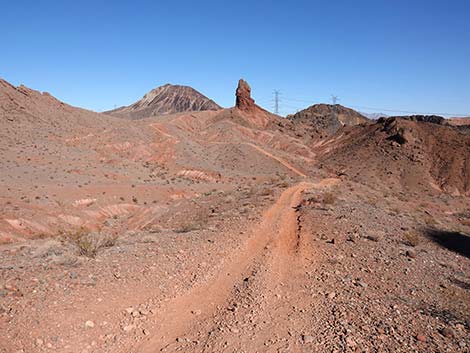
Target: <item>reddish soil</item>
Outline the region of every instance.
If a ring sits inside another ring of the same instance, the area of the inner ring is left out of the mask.
[[[130,121],[71,107],[46,94],[0,81],[0,324],[2,353],[49,352],[85,353],[124,352],[466,352],[470,351],[470,169],[470,136],[455,127],[395,118],[339,128],[335,133],[319,136],[305,120],[283,119],[256,106],[246,82],[240,82],[236,107],[217,111],[185,112]]]

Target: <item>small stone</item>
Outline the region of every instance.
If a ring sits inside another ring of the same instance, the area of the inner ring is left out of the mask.
[[[367,284],[364,282],[360,280],[355,282],[357,286],[364,287],[362,288],[367,288]]]
[[[427,340],[426,336],[425,336],[422,334],[417,334],[416,336],[416,340],[420,341],[421,342],[426,342]]]
[[[131,314],[134,310],[134,308],[130,307],[128,308],[125,309],[125,310],[127,314]]]
[[[44,341],[42,339],[38,338],[36,340],[36,345],[39,347],[43,345]]]
[[[93,328],[95,326],[94,322],[89,320],[90,321],[86,321],[85,323],[85,327],[88,328]]]
[[[412,258],[413,258],[413,259],[417,257],[417,255],[415,251],[411,250],[407,250],[405,254],[406,254],[407,257]]]
[[[128,326],[124,326],[123,329],[126,332],[131,332],[133,329],[134,331],[135,325],[126,325]]]
[[[313,343],[314,341],[314,336],[310,335],[302,335],[302,342],[305,344]]]
[[[142,330],[144,331],[142,331],[145,336],[146,334],[146,336],[150,334],[149,330],[145,329]]]
[[[356,345],[356,343],[353,337],[348,336],[347,338],[346,336],[346,343],[348,347],[355,347]]]
[[[374,234],[371,234],[367,236],[367,239],[372,241],[374,242],[378,242],[380,241],[380,237],[378,235]]]
[[[447,328],[442,329],[441,332],[442,335],[448,338],[452,338],[454,337],[454,333],[452,329],[445,327]]]
[[[332,299],[335,298],[336,294],[335,292],[331,292],[327,295],[328,299]]]

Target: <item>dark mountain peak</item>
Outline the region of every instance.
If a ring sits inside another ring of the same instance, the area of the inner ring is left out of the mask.
[[[134,119],[140,119],[153,116],[165,115],[182,112],[216,110],[222,109],[219,105],[190,86],[176,85],[168,83],[153,89],[144,95],[142,99],[128,106],[123,107],[107,112],[108,114],[123,118]]]

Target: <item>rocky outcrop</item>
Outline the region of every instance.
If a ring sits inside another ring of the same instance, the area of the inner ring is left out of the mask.
[[[238,86],[236,90],[236,106],[237,108],[245,111],[249,111],[255,109],[256,106],[253,98],[251,98],[251,88],[248,83],[244,80],[240,79],[238,83]]]
[[[440,116],[434,115],[412,115],[408,116],[393,116],[386,118],[380,118],[379,120],[383,121],[389,119],[395,119],[399,118],[411,121],[418,122],[423,122],[436,124],[441,125],[446,125],[446,119]]]
[[[119,108],[105,113],[118,117],[135,120],[153,116],[165,115],[184,112],[219,110],[221,107],[213,101],[191,87],[185,86],[166,84],[166,85],[156,88],[149,92],[140,100],[129,106]]]
[[[295,123],[305,125],[313,134],[321,136],[328,136],[334,134],[343,126],[352,126],[371,122],[366,117],[354,110],[338,104],[337,105],[323,104],[317,104],[309,107],[292,115],[287,116],[288,119]]]

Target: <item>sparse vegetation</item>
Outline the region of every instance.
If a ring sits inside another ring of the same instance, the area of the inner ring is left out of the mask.
[[[150,233],[160,233],[162,231],[162,227],[160,225],[152,223],[149,223],[142,229]]]
[[[116,244],[118,237],[117,235],[112,235],[104,233],[93,232],[89,232],[82,228],[78,229],[80,230],[70,233],[62,232],[62,240],[70,242],[76,246],[78,251],[79,255],[84,256],[91,258],[95,258],[99,250],[103,248],[108,248],[113,246]]]
[[[410,231],[411,232],[408,232],[404,233],[403,238],[403,242],[404,244],[409,246],[416,247],[420,242],[420,238],[418,234]]]
[[[202,227],[200,225],[195,222],[189,222],[185,224],[184,224],[180,227],[176,229],[175,230],[176,233],[187,233],[193,231],[198,230]]]
[[[274,190],[272,188],[266,187],[262,189],[260,193],[260,196],[273,196],[274,194]]]
[[[333,205],[337,201],[337,197],[335,193],[331,192],[325,192],[322,196],[322,200],[325,205]]]

